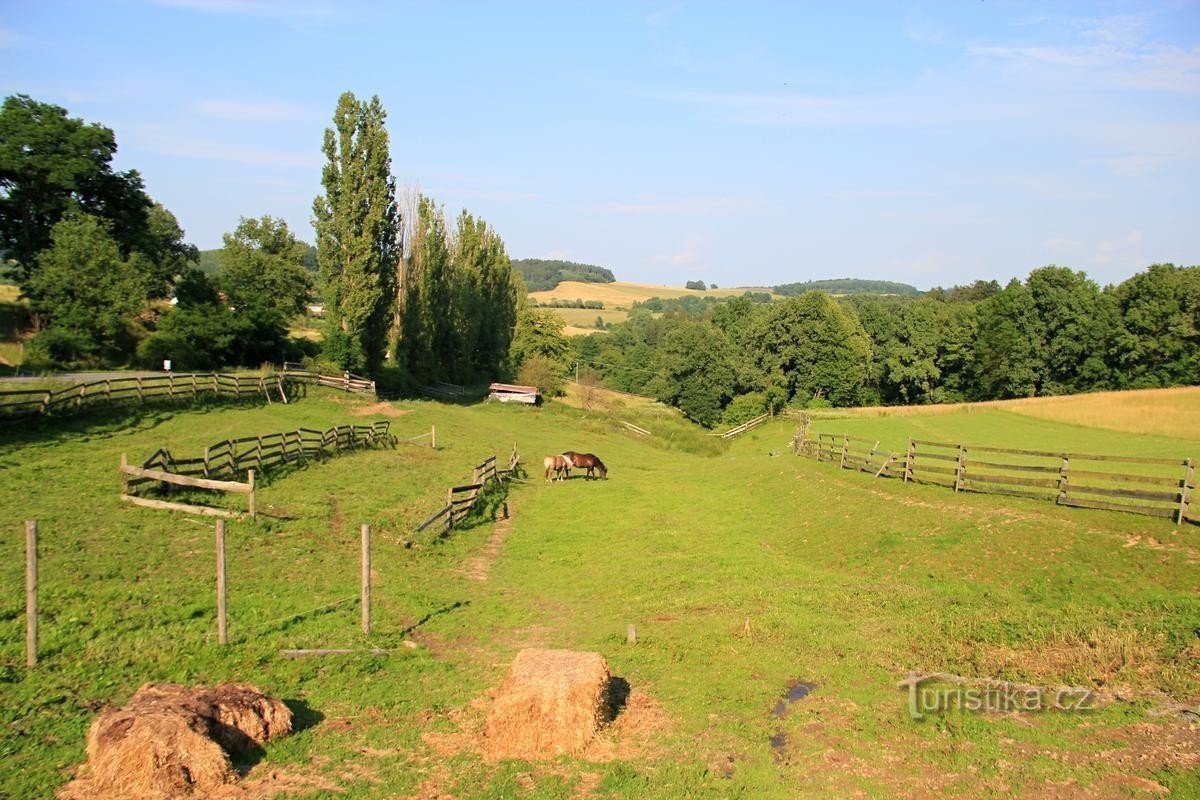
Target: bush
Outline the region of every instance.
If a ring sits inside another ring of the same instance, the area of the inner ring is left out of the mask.
[[[760,391],[736,396],[725,409],[722,419],[723,426],[735,427],[763,414],[768,410],[766,395]]]
[[[527,358],[522,364],[517,373],[517,380],[519,384],[536,386],[544,398],[551,398],[561,395],[564,382],[563,369],[560,363],[545,356],[534,355]]]
[[[51,327],[39,333],[31,340],[24,359],[25,365],[34,370],[40,370],[58,366],[78,364],[82,362],[91,363],[88,359],[95,345],[88,336],[72,330]]]

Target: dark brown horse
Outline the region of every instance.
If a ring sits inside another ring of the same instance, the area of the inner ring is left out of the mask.
[[[597,469],[601,478],[606,478],[607,472],[606,466],[596,455],[588,453],[586,454],[577,453],[573,451],[563,452],[563,456],[570,460],[572,466],[578,469],[587,469],[587,477],[594,477],[593,472]]]

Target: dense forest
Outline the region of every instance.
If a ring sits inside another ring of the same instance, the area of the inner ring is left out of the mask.
[[[817,290],[764,305],[747,295],[723,302],[680,304],[658,317],[644,304],[608,332],[572,339],[570,359],[589,369],[597,380],[619,390],[652,395],[681,409],[688,417],[705,426],[736,423],[787,404],[806,406],[942,403],[1200,383],[1200,268],[1157,264],[1117,285],[1101,288],[1082,272],[1047,265],[1002,288],[993,281],[931,291],[919,296],[853,296],[838,298]]]
[[[608,269],[598,266],[559,260],[527,259],[519,259],[511,261],[512,269],[523,276],[528,291],[533,292],[554,289],[560,282],[567,281],[602,283],[610,283],[616,281],[613,273]]]
[[[827,279],[783,284],[773,287],[776,293],[785,296],[794,296],[815,290],[837,295],[884,295],[917,296],[921,294],[920,290],[908,284],[879,280],[843,278],[841,279]]]

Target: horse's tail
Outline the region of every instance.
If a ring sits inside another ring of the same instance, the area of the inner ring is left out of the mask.
[[[550,471],[555,468],[555,458],[552,456],[545,457],[543,462],[545,470],[544,475],[545,479],[549,480]]]

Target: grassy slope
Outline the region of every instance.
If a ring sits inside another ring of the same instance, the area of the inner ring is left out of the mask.
[[[1054,683],[1123,684],[1184,699],[1199,697],[1195,532],[1154,520],[875,480],[802,459],[768,456],[786,443],[792,427],[779,422],[754,431],[717,458],[688,455],[661,440],[687,445],[687,433],[664,420],[652,444],[614,431],[609,421],[573,410],[404,403],[412,412],[392,422],[402,436],[438,427],[439,452],[413,448],[350,455],[270,480],[259,506],[285,517],[230,526],[231,646],[222,652],[213,645],[211,524],[119,505],[115,467],[121,451],[136,459],[163,445],[190,454],[216,438],[343,422],[359,400],[316,392],[296,405],[150,417],[132,427],[76,425],[49,439],[18,436],[0,447],[0,505],[15,531],[24,517],[42,523],[43,663],[33,673],[23,669],[20,536],[5,536],[0,553],[0,755],[0,796],[45,798],[83,756],[83,735],[97,702],[121,702],[144,680],[249,680],[322,716],[325,721],[271,747],[256,771],[320,772],[345,787],[347,799],[446,791],[458,797],[568,797],[586,782],[602,797],[698,797],[891,796],[903,790],[950,796],[1007,796],[1068,779],[1105,790],[1123,772],[1194,790],[1196,773],[1163,771],[1154,759],[1123,765],[1096,755],[1120,741],[1155,741],[1181,724],[1123,703],[1090,715],[962,716],[912,723],[894,686],[911,668]],[[660,752],[608,763],[489,764],[472,755],[437,756],[420,737],[454,729],[457,712],[499,680],[517,648],[531,644],[599,650],[618,674],[659,702],[671,723],[658,737]],[[529,462],[565,448],[598,452],[611,468],[608,482],[529,483],[514,489],[512,532],[486,583],[468,580],[460,568],[490,536],[486,523],[409,550],[401,542],[484,454],[507,453],[515,440]],[[369,643],[395,649],[388,659],[283,660],[281,646],[364,646],[353,603],[290,620],[287,616],[356,595],[358,523],[375,525],[376,627]],[[1102,437],[1086,446],[1155,452],[1166,443],[993,413],[927,418],[950,426],[930,434],[1046,438]],[[769,712],[792,679],[815,681],[818,688],[780,721]],[[790,739],[781,759],[767,743],[778,732]],[[626,624],[638,624],[639,644],[623,644]],[[426,645],[413,652],[397,645],[407,634]]]

